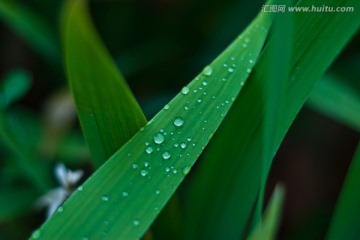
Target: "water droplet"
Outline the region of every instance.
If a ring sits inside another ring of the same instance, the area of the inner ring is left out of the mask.
[[[176,148],[180,145],[178,143],[174,143],[174,147]]]
[[[232,58],[230,59],[234,61],[235,59],[235,57],[230,57]]]
[[[166,172],[169,172],[170,170],[169,166],[168,168],[167,166],[165,169]]]
[[[202,75],[209,76],[212,74],[213,70],[211,66],[206,66],[203,70],[202,72],[204,74]]]
[[[186,143],[181,143],[181,148],[185,149],[186,147]]]
[[[232,68],[228,68],[228,72],[232,73],[233,71],[234,73],[234,69]]]
[[[40,237],[41,235],[41,230],[35,230],[32,234],[32,238],[36,239]]]
[[[248,43],[250,42],[250,38],[246,37],[248,38],[245,38],[245,42]]]
[[[158,195],[160,194],[160,191],[158,190],[157,189],[155,193]]]
[[[164,140],[164,136],[160,133],[157,133],[154,138],[154,142],[157,144],[161,144]]]
[[[167,160],[168,159],[171,157],[170,153],[166,151],[166,153],[165,151],[162,155],[163,159]]]
[[[102,198],[103,201],[105,202],[109,201],[109,197],[105,195],[103,195]]]
[[[83,191],[83,186],[80,186],[76,189],[79,191]]]
[[[170,107],[167,103],[164,107],[165,110],[168,110]]]
[[[247,44],[245,43],[241,46],[244,48],[248,47],[247,46]]]
[[[226,68],[228,65],[225,63],[222,65]]]
[[[255,62],[251,59],[250,58],[249,63],[253,64]]]
[[[138,165],[134,163],[133,165],[132,163],[132,168],[135,169],[139,166]]]
[[[246,73],[251,73],[251,69],[249,68],[248,67],[246,71],[248,72]]]
[[[190,90],[189,87],[186,86],[182,88],[181,93],[185,95],[189,93]]]
[[[232,97],[231,100],[233,103],[235,101],[235,97]]]
[[[184,109],[187,110],[190,108],[187,106],[185,106]]]
[[[91,239],[87,237],[83,237],[82,240],[89,240]]]
[[[64,211],[64,210],[63,206],[59,206],[61,207],[58,207],[57,212],[60,213]]]
[[[140,171],[141,176],[145,177],[146,175],[147,177],[148,171],[144,169],[143,169]]]
[[[129,192],[123,191],[122,194],[123,197],[128,197],[129,194],[127,193]]]
[[[139,225],[140,223],[141,222],[137,219],[134,219],[133,222],[133,224],[135,227]]]
[[[187,175],[190,171],[191,167],[189,166],[185,166],[187,167],[184,167],[182,171],[184,175]]]
[[[177,172],[177,170],[175,169],[173,169],[173,173],[176,174]]]
[[[187,138],[187,140],[189,143],[192,139],[191,138]]]
[[[199,102],[199,103],[203,100],[199,98],[198,100],[197,98],[197,102]]]
[[[182,118],[179,117],[175,119],[173,123],[174,123],[175,126],[179,127],[183,125],[184,121]]]
[[[153,152],[153,148],[150,146],[146,148],[146,153],[151,154]]]
[[[204,86],[208,85],[209,84],[205,81],[203,81],[202,84]]]
[[[149,162],[145,162],[144,165],[146,167],[150,166],[149,165]]]
[[[222,81],[225,82],[226,82],[227,79],[226,78],[222,78]]]

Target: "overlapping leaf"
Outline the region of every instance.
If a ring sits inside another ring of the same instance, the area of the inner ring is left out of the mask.
[[[70,238],[134,239],[140,238],[169,199],[201,153],[225,116],[242,88],[262,48],[271,22],[269,14],[260,14],[248,28],[211,64],[175,97],[152,121],[129,141],[117,152],[59,209],[57,213],[39,229],[33,233],[33,238],[42,237],[56,239]],[[80,22],[84,21],[78,16],[84,16],[84,12],[80,11],[78,15],[74,15],[72,16]],[[73,41],[83,44],[82,39],[72,39]],[[81,29],[70,27],[73,31]]]

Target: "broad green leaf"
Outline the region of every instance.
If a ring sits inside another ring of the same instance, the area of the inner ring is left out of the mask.
[[[13,29],[16,33],[22,37],[37,51],[41,54],[49,61],[53,63],[59,63],[59,48],[55,33],[48,24],[46,20],[41,17],[31,10],[25,7],[24,4],[20,4],[20,1],[6,0],[2,0],[0,3],[0,20],[4,21],[7,25]]]
[[[360,238],[359,220],[360,212],[360,187],[359,183],[360,179],[360,144],[359,144],[351,164],[345,181],[344,180],[343,188],[338,200],[333,216],[331,221],[326,239],[332,240],[341,239],[355,240]]]
[[[321,80],[316,83],[311,93],[306,104],[315,110],[320,112],[327,116],[347,125],[360,132],[360,93],[346,84],[342,78],[329,74],[324,76]]]
[[[265,100],[261,94],[268,91],[266,81],[270,81],[267,76],[268,70],[277,62],[271,62],[270,48],[266,48],[245,85],[244,89],[238,97],[224,121],[212,140],[186,192],[184,220],[186,224],[184,231],[184,239],[238,239],[246,236],[247,232],[246,228],[252,212],[254,204],[259,195],[261,166],[261,149],[263,148],[262,127],[264,116]],[[345,45],[358,29],[360,22],[360,13],[302,13],[294,13],[293,36],[293,45],[289,64],[290,72],[286,94],[283,118],[279,124],[280,128],[278,134],[274,136],[271,151],[273,156],[295,117],[303,105],[313,86],[333,61]],[[360,3],[355,0],[347,0],[340,3],[335,0],[320,0],[315,4],[334,6],[352,6],[356,9],[360,7]],[[304,0],[299,2],[296,6],[311,6],[316,1]]]
[[[121,75],[95,30],[89,17],[86,6],[86,1],[80,0],[78,1],[68,1],[64,8],[63,23],[63,39],[67,74],[74,97],[78,114],[84,134],[90,149],[95,167],[99,167],[142,127],[146,124],[146,120],[138,104],[132,94],[124,79]]]
[[[254,230],[251,234],[247,239],[250,240],[268,240],[277,239],[275,238],[280,219],[284,196],[284,191],[283,186],[277,185],[271,198],[268,204],[268,206],[262,218]]]
[[[9,73],[4,77],[5,81],[3,81],[0,87],[0,93],[1,91],[0,100],[1,107],[5,108],[7,107],[14,102],[19,99],[25,94],[26,94],[29,89],[31,85],[31,78],[27,72],[23,70],[19,69],[18,70],[14,70]]]
[[[45,191],[50,187],[51,181],[45,164],[42,163],[38,157],[31,138],[36,136],[32,134],[28,134],[27,129],[35,130],[35,128],[25,126],[19,114],[15,114],[11,111],[1,107],[0,112],[0,138],[15,155],[15,159],[18,165],[23,171],[24,175],[33,183],[40,193]],[[10,74],[5,77],[3,81],[2,88],[0,92],[0,97],[2,104],[4,107],[22,96],[26,92],[29,87],[30,81],[25,73],[23,71],[22,73]]]
[[[99,238],[108,239],[137,239],[141,237],[177,188],[201,153],[227,113],[233,101],[239,93],[263,46],[271,20],[271,14],[260,14],[248,28],[212,63],[187,86],[137,134],[117,152],[90,178],[85,182],[80,191],[75,192],[64,204],[60,212],[55,213],[42,227],[33,233],[33,238],[40,236],[44,238],[59,239]]]
[[[263,129],[263,137],[261,186],[258,204],[253,220],[257,221],[259,216],[255,215],[262,212],[263,200],[265,192],[268,173],[270,169],[274,154],[273,150],[276,146],[274,140],[281,131],[281,124],[284,117],[286,96],[290,67],[289,65],[291,56],[292,36],[292,25],[293,15],[288,12],[276,16],[272,30],[272,38],[266,46],[269,54],[268,61],[262,64],[269,66],[266,70],[266,91],[260,94],[264,95],[265,101],[264,108],[264,117],[262,125]],[[285,6],[293,6],[292,1],[277,0],[277,4]]]

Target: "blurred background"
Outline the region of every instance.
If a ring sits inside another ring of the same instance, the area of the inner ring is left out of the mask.
[[[17,101],[9,106],[3,107],[0,122],[3,137],[0,141],[0,239],[24,239],[45,220],[45,211],[34,209],[35,200],[42,194],[32,186],[24,175],[17,153],[9,144],[9,139],[4,139],[8,130],[14,131],[17,139],[25,148],[35,152],[35,156],[40,159],[44,173],[44,182],[48,181],[52,187],[58,185],[52,173],[55,163],[63,162],[72,169],[84,168],[87,176],[92,172],[88,151],[81,132],[65,76],[60,41],[60,14],[63,1],[24,0],[12,1],[2,0],[5,4],[0,4],[0,70],[1,88],[4,89],[4,79],[13,78],[20,82],[31,80],[31,85],[27,86]],[[89,3],[94,24],[149,120],[212,60],[245,28],[261,8],[263,1],[225,0],[219,1],[197,0],[145,0],[101,0]],[[274,161],[268,183],[269,195],[278,181],[286,186],[286,197],[282,222],[279,232],[279,239],[321,239],[324,235],[345,176],[359,139],[359,132],[322,114],[310,104],[302,109],[285,139]],[[360,36],[358,33],[338,57],[328,74],[340,79],[356,92],[360,94]]]

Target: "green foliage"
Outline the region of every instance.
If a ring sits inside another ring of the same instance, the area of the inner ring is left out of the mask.
[[[143,126],[146,124],[146,119],[131,92],[125,81],[117,69],[111,58],[93,28],[86,10],[85,1],[68,1],[64,9],[63,24],[63,36],[66,66],[68,77],[75,100],[77,111],[85,137],[88,143],[93,159],[94,167],[99,167],[117,150]]]
[[[360,145],[359,145],[353,159],[346,178],[344,182],[342,191],[339,197],[338,201],[329,229],[327,236],[327,239],[331,240],[340,239],[358,239],[360,236],[360,232],[357,224],[353,224],[358,222],[360,211],[359,203],[360,201],[360,189],[359,185],[360,167]]]
[[[344,79],[333,75],[326,75],[319,81],[318,81],[310,95],[307,104],[312,108],[321,112],[327,116],[345,124],[350,127],[360,132],[360,98],[359,91],[355,88],[353,88],[344,82]]]
[[[334,64],[335,59],[360,27],[359,2],[355,0],[299,0],[296,7],[308,7],[313,5],[337,7],[354,6],[355,12],[286,12],[275,14],[261,12],[254,19],[254,13],[261,8],[260,3],[231,0],[210,4],[204,0],[166,3],[162,1],[136,2],[123,3],[79,0],[55,1],[30,0],[26,1],[4,0],[0,2],[0,21],[17,34],[0,40],[10,46],[2,45],[4,69],[16,69],[3,76],[0,86],[0,222],[4,227],[0,232],[0,239],[23,239],[43,221],[42,212],[35,211],[34,203],[53,187],[52,167],[57,162],[82,169],[88,178],[42,226],[31,235],[32,239],[242,239],[275,239],[279,227],[283,237],[284,231],[280,219],[284,196],[283,187],[276,187],[265,211],[263,205],[266,190],[274,181],[268,178],[274,157],[287,132],[305,102],[316,111],[351,128],[347,130],[356,135],[360,129],[360,107],[358,74],[359,50],[352,43]],[[357,187],[360,156],[359,146],[348,173],[328,230],[327,239],[357,239],[358,206],[360,201]],[[323,225],[319,231],[306,230],[306,236],[319,238],[318,233],[323,232],[331,212],[325,213],[318,217]],[[204,69],[191,82],[181,89],[182,84],[202,68]],[[290,200],[294,189],[288,189],[287,210],[293,206]],[[266,4],[293,5],[288,1],[278,0]],[[226,44],[244,28],[243,32],[220,54]],[[62,86],[66,84],[61,72],[66,73],[71,92]],[[62,70],[59,45],[62,40],[64,66]],[[305,123],[302,127],[311,131],[311,124]],[[76,122],[75,106],[80,122],[80,127]],[[61,39],[56,34],[60,22]],[[113,59],[120,67],[126,78],[122,76]],[[66,190],[70,193],[76,186],[68,186]],[[40,61],[34,52],[43,57],[44,62]],[[148,123],[143,113],[150,118],[157,113]],[[28,44],[23,47],[18,37]],[[325,73],[332,63],[331,73]],[[305,219],[312,216],[304,211]],[[8,35],[5,27],[0,32]],[[35,50],[26,52],[27,46]],[[315,136],[322,141],[325,136]]]
[[[276,239],[276,234],[278,226],[280,221],[281,213],[282,206],[284,198],[284,190],[282,186],[278,185],[275,189],[263,217],[256,227],[253,232],[249,235],[248,240],[269,240]]]
[[[264,43],[270,23],[270,14],[260,14],[246,30],[212,63],[208,66],[166,106],[147,125],[108,160],[83,186],[81,191],[77,191],[63,206],[63,211],[57,213],[38,230],[34,232],[35,236],[41,232],[41,236],[50,238],[56,234],[59,238],[78,238],[85,237],[92,238],[100,235],[105,232],[107,238],[135,239],[141,237],[177,188],[203,150],[235,100],[250,72]],[[218,112],[215,116],[213,111]],[[120,228],[115,226],[124,226]]]

